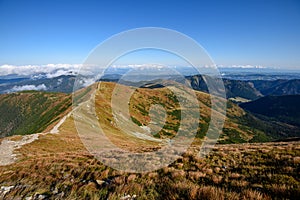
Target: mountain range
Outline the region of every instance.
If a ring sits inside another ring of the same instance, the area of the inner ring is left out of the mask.
[[[227,101],[227,112],[226,121],[219,143],[225,143],[256,142],[269,141],[291,137],[296,137],[300,136],[299,111],[292,108],[297,106],[297,101],[299,96],[268,97],[264,97],[250,102],[238,105],[232,101]],[[60,118],[65,110],[71,109],[72,100],[72,96],[68,94],[37,91],[23,91],[14,93],[0,95],[1,101],[0,105],[1,117],[0,116],[1,124],[0,131],[2,135],[27,134],[43,131],[49,126]],[[169,101],[164,96],[170,96],[166,87],[155,82],[155,84],[146,84],[137,90],[139,98],[133,100],[132,109],[132,118],[133,122],[140,126],[149,123],[149,105],[159,103],[166,106],[166,101]],[[192,87],[200,90],[197,94],[199,102],[202,107],[198,131],[196,137],[200,139],[204,137],[207,130],[210,119],[210,95],[204,92],[201,76],[190,77]],[[253,94],[252,98],[257,99],[261,94],[257,93],[252,83],[240,81],[225,81],[226,88],[230,88],[232,97],[236,97],[237,93],[241,97],[246,98],[245,94]],[[179,119],[175,118],[181,115],[179,110],[169,110],[170,118],[167,118],[167,124],[161,132],[157,133],[157,137],[162,138],[175,134],[178,127]],[[58,77],[58,79],[64,78],[62,85],[70,83],[70,80],[74,80],[74,77]],[[116,83],[106,82],[102,82],[110,92]],[[107,100],[102,100],[98,102],[100,110]],[[78,92],[78,94],[84,94],[89,91],[88,88]],[[169,102],[169,107],[174,107],[175,102]],[[106,117],[111,123],[111,113]],[[131,86],[123,85],[125,91]],[[294,115],[288,116],[293,109]],[[102,110],[100,113],[107,113],[107,110]],[[260,108],[268,108],[272,110],[264,110]],[[254,93],[246,92],[244,90],[251,91]],[[48,86],[49,81],[44,83]],[[107,92],[103,90],[103,95]],[[255,97],[254,94],[260,94]],[[276,106],[271,107],[268,104]],[[103,118],[103,114],[99,117]],[[53,81],[57,79],[50,79]]]
[[[231,98],[235,100],[239,101],[239,98],[245,101],[258,99],[258,98],[269,95],[273,96],[288,95],[293,95],[300,94],[300,79],[288,79],[266,80],[246,80],[228,79],[224,78],[223,80],[226,91],[227,98]],[[0,93],[7,93],[20,91],[25,90],[30,86],[36,89],[39,86],[44,86],[39,89],[51,92],[57,92],[70,93],[73,91],[73,87],[76,76],[70,75],[57,76],[59,77],[49,78],[32,79],[28,78],[8,79],[0,79]],[[197,75],[184,77],[191,83],[192,88],[199,91],[208,92],[208,90],[204,80],[203,81],[203,76]],[[100,79],[103,81],[109,81],[118,82],[121,76],[117,74],[107,74]],[[136,82],[128,82],[127,85],[141,85],[140,83]],[[182,82],[181,79],[175,78],[177,77],[172,77],[173,80],[178,80],[178,82]],[[155,80],[151,81],[155,83]]]
[[[96,159],[82,142],[99,123],[107,138],[114,144],[129,152],[143,153],[156,151],[172,140],[179,129],[189,130],[189,124],[181,127],[180,120],[183,112],[173,91],[182,92],[179,88],[164,87],[170,80],[156,80],[140,82],[128,82],[124,81],[120,84],[117,79],[99,82],[78,90],[73,94],[56,92],[27,90],[11,92],[0,95],[0,128],[1,134],[0,143],[0,199],[140,199],[218,199],[219,197],[231,199],[297,199],[299,195],[299,141],[300,132],[299,119],[299,95],[284,95],[297,92],[297,80],[270,82],[257,82],[249,80],[224,80],[228,99],[217,98],[217,102],[227,100],[227,106],[224,126],[217,144],[207,156],[199,157],[198,150],[208,138],[206,134],[211,120],[211,98],[201,76],[191,76],[182,84],[183,88],[190,84],[194,89],[200,109],[199,125],[194,139],[190,147],[172,163],[160,169],[142,174],[118,171]],[[75,81],[75,76],[63,76],[45,80],[14,80],[10,88],[24,89],[42,85],[45,90],[51,88],[56,91],[70,88],[70,84]],[[284,94],[279,96],[268,96],[264,91],[269,87],[270,91],[277,91],[279,85],[286,88]],[[194,106],[187,98],[184,105],[192,109]],[[224,117],[224,113],[216,110],[217,118]],[[112,96],[118,102],[112,110]],[[124,101],[126,96],[134,90],[129,101]],[[84,122],[80,130],[76,125],[77,121]],[[155,167],[155,163],[151,162],[148,167]],[[185,119],[195,118],[188,114]],[[117,93],[113,93],[116,87],[120,89]],[[128,109],[129,117],[123,114]],[[4,81],[7,86],[11,84]],[[88,140],[94,142],[99,140]]]

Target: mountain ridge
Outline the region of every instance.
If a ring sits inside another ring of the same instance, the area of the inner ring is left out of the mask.
[[[253,113],[262,115],[270,117],[277,120],[295,125],[300,127],[300,109],[299,105],[300,99],[300,95],[286,95],[282,96],[266,96],[251,102],[248,102],[240,104],[241,107]]]

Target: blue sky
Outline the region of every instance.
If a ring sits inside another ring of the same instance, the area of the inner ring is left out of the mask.
[[[0,65],[7,64],[15,65],[61,63],[82,63],[91,50],[102,41],[115,34],[130,29],[149,26],[170,28],[183,33],[193,38],[205,48],[217,65],[258,65],[287,68],[295,68],[300,69],[300,1],[295,0],[267,1],[262,0],[236,1],[227,0],[223,1],[182,1],[154,0],[103,1],[39,0],[35,1],[31,0],[22,1],[8,0],[0,0]]]

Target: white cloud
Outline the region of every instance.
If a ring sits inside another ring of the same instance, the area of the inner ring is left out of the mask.
[[[76,75],[76,72],[72,70],[60,69],[59,70],[51,72],[51,73],[46,74],[46,78],[53,78],[58,77],[64,75]]]
[[[57,85],[60,85],[63,81],[63,79],[61,78],[57,80]]]
[[[113,65],[109,68],[116,69],[127,69],[127,68],[131,69],[135,68],[136,69],[160,69],[169,67],[173,67],[175,66],[170,66],[159,64],[130,64],[128,65]]]
[[[94,78],[81,78],[81,80],[79,82],[80,85],[84,87],[87,87],[91,85],[96,82],[96,79]]]
[[[48,64],[44,65],[19,65],[21,66],[13,65],[4,65],[0,66],[0,76],[15,75],[29,77],[33,79],[47,78],[51,78],[58,77],[62,75],[76,75],[79,73],[84,76],[93,76],[96,74],[101,74],[104,68],[99,67],[95,65],[79,64]],[[111,66],[111,69],[134,68],[142,70],[145,69],[163,69],[164,67],[163,65],[155,64],[133,64],[131,65],[115,65]]]
[[[236,68],[251,69],[259,69],[266,68],[266,67],[259,65],[233,65],[229,66],[223,65],[217,65],[218,68]]]
[[[34,79],[45,78],[52,78],[57,77],[63,75],[77,75],[80,69],[80,74],[86,76],[93,76],[96,74],[101,74],[100,72],[105,68],[96,67],[96,65],[76,64],[47,64],[45,65],[24,65],[20,66],[12,65],[4,65],[0,66],[0,76],[5,76],[15,74],[21,76],[30,77]],[[117,69],[133,69],[133,68],[141,70],[149,69],[153,69],[162,70],[167,69],[164,65],[156,64],[133,64],[129,65],[113,65],[109,68],[112,70]],[[262,66],[248,65],[233,65],[229,66],[223,65],[218,65],[217,68],[243,68],[247,69],[254,68],[266,68]],[[170,68],[174,68],[178,69],[181,67],[171,66],[167,66]],[[208,68],[210,66],[203,66],[204,68]]]
[[[9,92],[15,92],[27,90],[47,90],[47,86],[46,88],[45,84],[41,84],[39,85],[28,85],[18,86],[14,86],[11,90],[10,88]]]
[[[82,65],[80,64],[49,64],[45,65],[24,65],[20,66],[12,65],[4,65],[0,66],[0,76],[4,76],[14,74],[21,76],[31,76],[35,75],[37,78],[39,74],[45,74],[46,78],[51,78],[63,75],[70,74],[76,74]]]

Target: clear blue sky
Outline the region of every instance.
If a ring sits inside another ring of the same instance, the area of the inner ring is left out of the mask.
[[[116,1],[46,0],[22,0],[18,1],[12,0],[0,0],[0,65],[7,64],[19,65],[30,64],[69,63],[82,63],[90,51],[101,42],[112,35],[133,28],[151,26],[165,27],[179,31],[195,39],[206,49],[217,64],[221,65],[252,65],[275,66],[300,69],[300,0],[283,0],[279,1],[273,0],[266,1],[262,0],[216,1],[196,1],[138,0]]]

